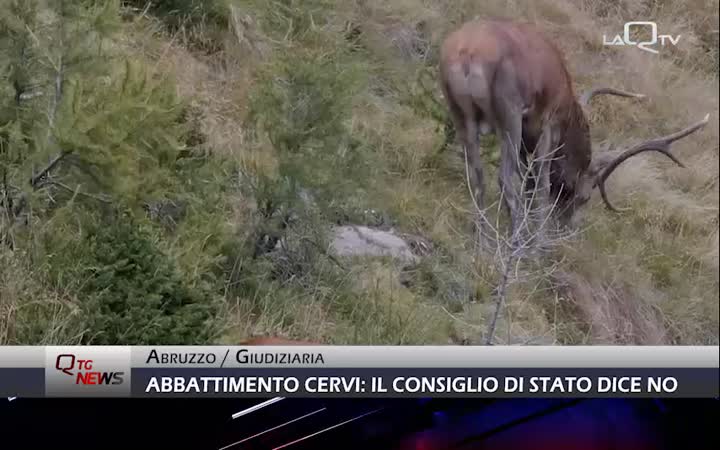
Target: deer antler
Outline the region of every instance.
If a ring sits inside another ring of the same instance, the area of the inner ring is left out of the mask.
[[[642,98],[646,97],[644,94],[634,93],[613,88],[607,87],[602,87],[598,88],[594,88],[586,92],[580,97],[579,101],[581,105],[586,106],[595,96],[605,94],[614,95],[623,97],[638,98]]]
[[[691,134],[706,125],[709,120],[710,114],[708,114],[700,121],[691,125],[684,129],[664,137],[654,139],[638,144],[622,153],[608,163],[598,175],[595,182],[595,186],[599,188],[603,201],[608,209],[615,212],[620,212],[608,200],[605,188],[605,182],[615,169],[628,159],[643,152],[650,151],[656,151],[666,156],[681,167],[685,167],[670,151],[670,147],[672,143]]]

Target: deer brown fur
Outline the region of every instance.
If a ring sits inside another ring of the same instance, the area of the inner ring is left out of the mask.
[[[484,176],[479,151],[479,134],[495,133],[501,141],[501,158],[498,180],[504,203],[509,213],[513,232],[517,231],[521,218],[521,195],[513,186],[516,177],[526,180],[526,188],[536,188],[542,204],[550,209],[561,224],[568,225],[576,211],[587,202],[594,188],[598,187],[608,208],[614,209],[606,197],[604,183],[612,171],[628,158],[645,151],[658,151],[682,165],[670,152],[670,144],[704,126],[709,117],[673,135],[640,144],[614,158],[607,156],[593,158],[589,123],[583,109],[596,94],[608,94],[637,98],[645,96],[610,88],[593,89],[578,99],[575,94],[572,79],[560,50],[534,25],[500,20],[485,20],[466,23],[447,37],[441,48],[439,73],[442,88],[458,137],[464,148],[468,165],[470,186],[476,205],[481,212],[484,208]],[[535,162],[526,170],[530,157]]]

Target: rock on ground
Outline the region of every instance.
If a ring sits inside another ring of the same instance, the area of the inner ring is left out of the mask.
[[[339,256],[389,256],[401,261],[409,263],[415,263],[419,262],[419,256],[414,253],[410,243],[403,238],[391,231],[385,231],[362,226],[349,225],[334,227],[331,245],[333,252]]]

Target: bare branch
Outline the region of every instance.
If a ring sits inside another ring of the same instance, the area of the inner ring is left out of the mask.
[[[512,230],[512,235],[505,243],[506,254],[498,247],[498,255],[494,259],[499,268],[500,278],[494,292],[495,304],[484,341],[486,345],[493,345],[498,324],[501,314],[507,302],[508,290],[515,283],[526,281],[530,278],[545,278],[557,268],[557,264],[541,265],[541,273],[533,277],[522,273],[521,265],[525,259],[537,250],[547,251],[553,247],[561,245],[571,234],[549,226],[555,222],[551,219],[556,213],[558,201],[557,197],[550,205],[535,205],[534,200],[548,194],[540,191],[541,187],[537,182],[533,184],[532,191],[526,192],[530,177],[537,172],[536,167],[548,166],[552,161],[558,158],[559,147],[549,152],[545,157],[537,157],[530,159],[526,167],[518,159],[518,171],[521,175],[521,182],[522,190],[529,198],[522,202],[523,207],[521,221],[517,230]],[[521,231],[525,228],[529,228],[528,236],[521,236]],[[529,229],[530,224],[536,225],[533,230]],[[498,233],[497,240],[502,239]]]
[[[493,240],[493,236],[485,233],[488,228],[494,233],[495,237],[499,236],[498,227],[491,224],[487,218],[486,212],[479,205],[474,193],[470,177],[470,168],[467,154],[468,150],[464,145],[463,147],[463,151],[465,166],[466,182],[476,213],[475,225],[477,229],[477,240],[476,245],[477,247],[476,256],[479,256],[480,250],[482,250],[484,241],[488,241],[487,243],[497,245],[497,239]]]
[[[59,106],[62,100],[64,81],[64,65],[63,56],[61,53],[56,68],[54,83],[55,88],[51,106],[48,115],[48,125],[47,140],[48,144],[54,144],[53,131]],[[39,182],[65,158],[70,152],[61,150],[46,167],[36,174],[31,177],[30,183],[33,188],[38,187]],[[64,24],[61,18],[59,36],[61,49],[64,41]],[[64,3],[62,0],[59,5],[59,16],[62,17]]]
[[[63,189],[76,195],[80,195],[107,204],[112,204],[112,200],[108,199],[104,197],[88,193],[83,192],[79,190],[80,186],[78,185],[76,189],[74,189],[60,182],[56,181],[50,181],[49,184],[59,187]]]
[[[493,316],[490,323],[486,339],[486,345],[492,345],[497,324],[502,308],[505,302],[506,295],[509,279],[510,268],[512,267],[513,259],[513,254],[511,254],[511,260],[507,262],[503,271],[500,282],[496,290],[496,305]]]

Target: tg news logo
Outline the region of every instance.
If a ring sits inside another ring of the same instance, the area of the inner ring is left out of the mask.
[[[94,359],[81,359],[74,354],[67,353],[58,355],[55,362],[55,369],[71,377],[75,385],[119,385],[124,382],[125,372],[119,371],[112,372],[110,371],[99,371],[94,369]]]

